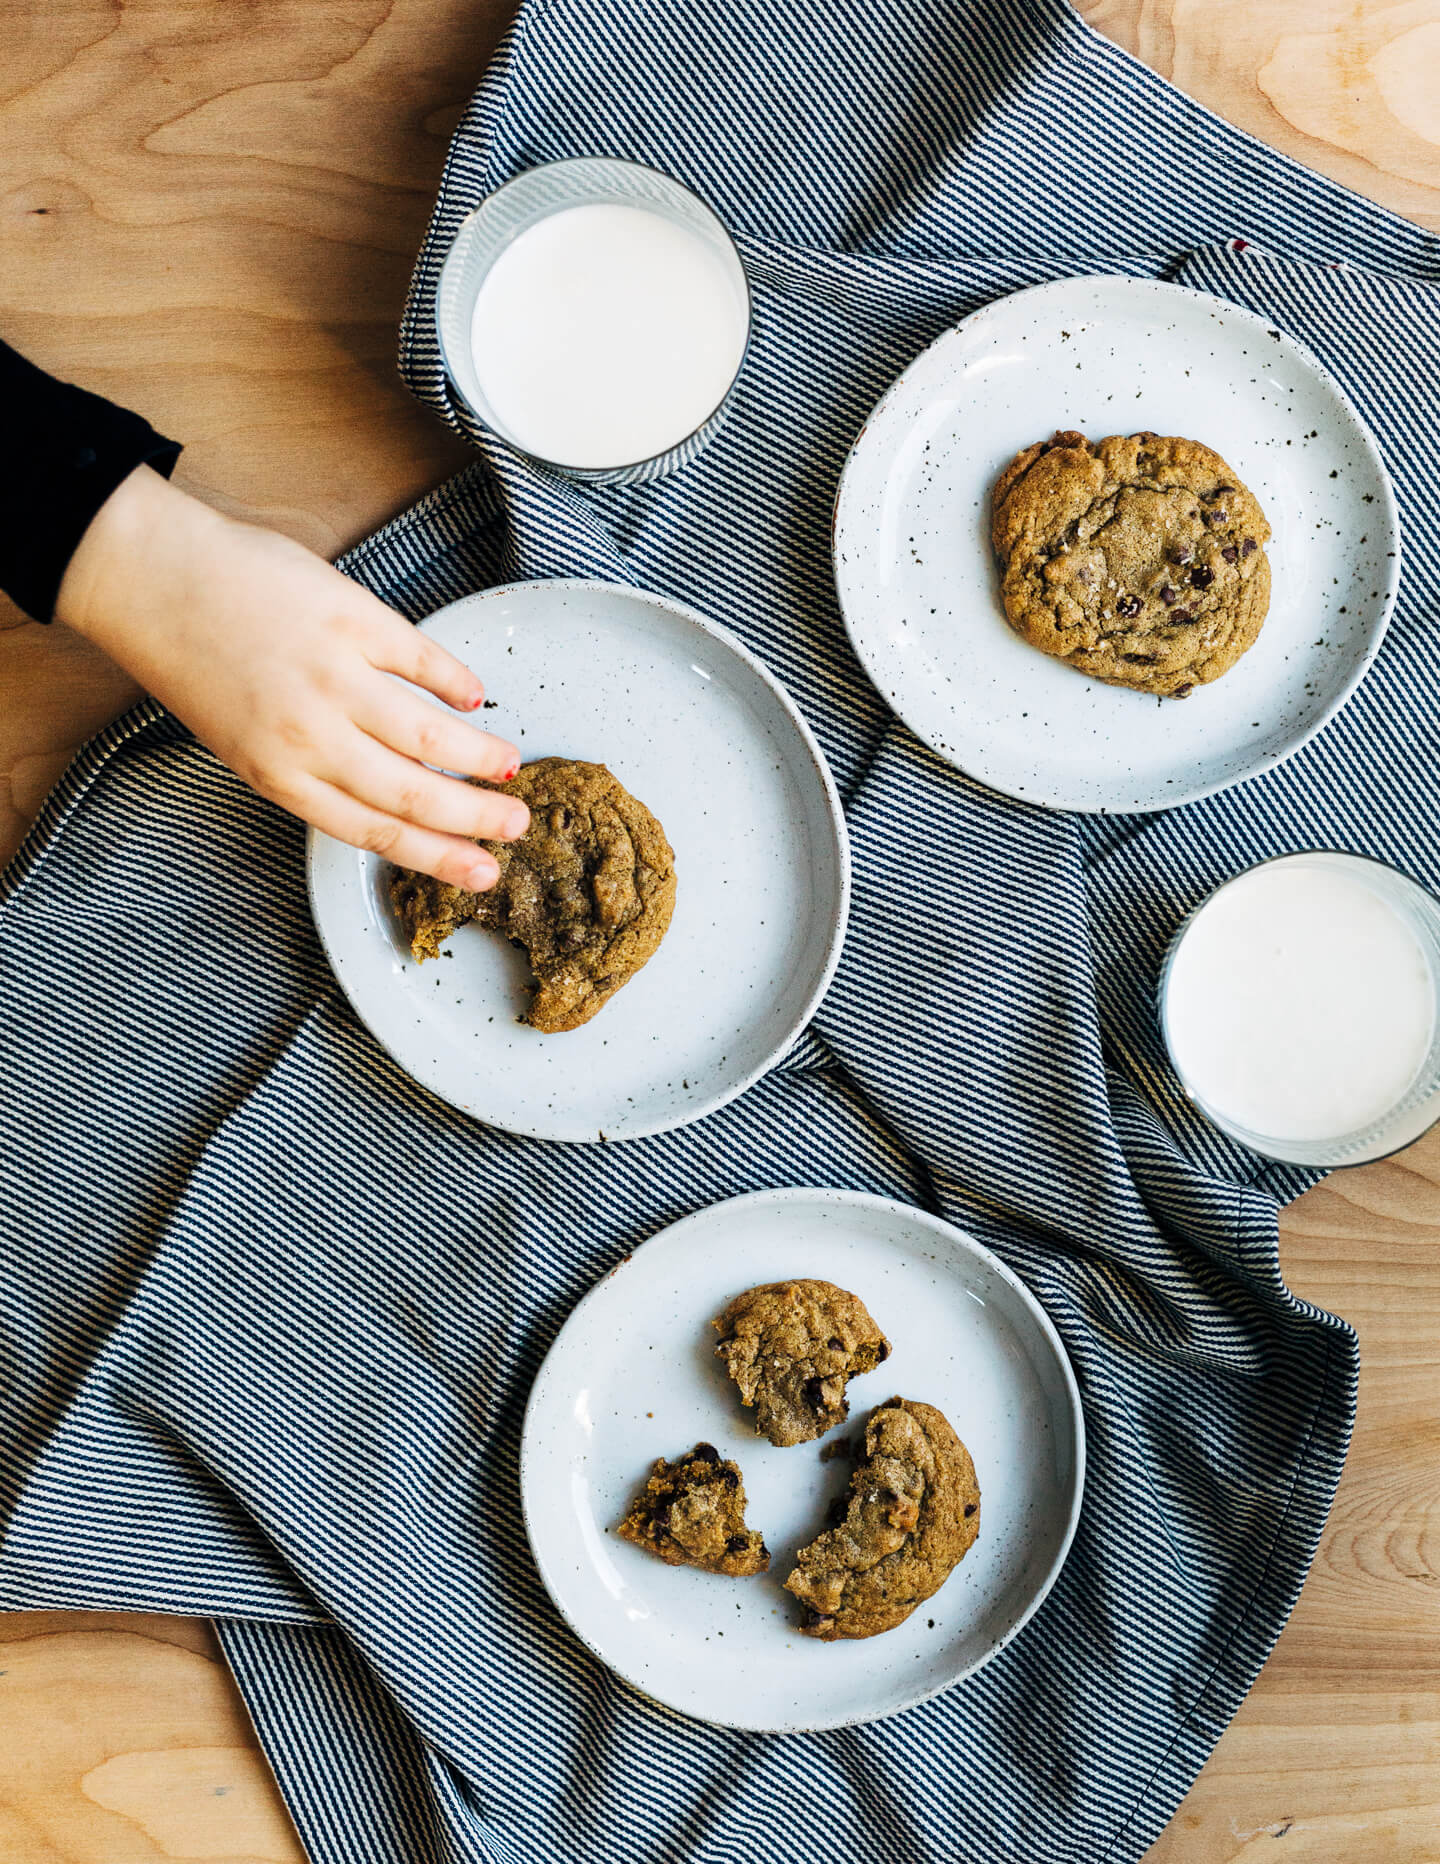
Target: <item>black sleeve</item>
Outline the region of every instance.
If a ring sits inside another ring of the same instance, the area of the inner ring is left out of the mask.
[[[155,432],[144,419],[86,391],[54,379],[0,341],[0,585],[23,610],[40,621],[50,620],[67,565],[96,512],[137,465],[145,462],[168,477],[181,447]]]

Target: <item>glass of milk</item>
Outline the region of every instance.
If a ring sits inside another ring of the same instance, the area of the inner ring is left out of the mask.
[[[477,421],[533,460],[573,478],[606,483],[637,483],[677,469],[705,447],[723,419],[750,339],[750,296],[743,264],[724,225],[691,190],[658,171],[625,161],[589,157],[544,164],[524,172],[489,196],[462,222],[442,269],[436,301],[437,336],[443,364],[454,390]]]
[[[1181,925],[1169,949],[1160,980],[1161,1023],[1171,1062],[1190,1097],[1215,1125],[1257,1152],[1285,1162],[1321,1167],[1360,1164],[1407,1146],[1440,1118],[1440,902],[1402,872],[1382,862],[1341,852],[1315,851],[1279,857],[1251,868],[1218,888]]]

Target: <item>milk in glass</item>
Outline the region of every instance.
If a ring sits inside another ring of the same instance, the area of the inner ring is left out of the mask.
[[[609,469],[646,461],[673,448],[705,423],[724,398],[739,367],[748,334],[748,308],[743,291],[718,249],[698,232],[646,207],[597,201],[555,211],[524,230],[501,252],[481,283],[471,322],[472,355],[478,379],[499,427],[523,451],[561,466]]]
[[[1401,911],[1349,869],[1286,859],[1260,866],[1219,890],[1201,909],[1180,940],[1169,967],[1165,1030],[1174,1063],[1193,1094],[1224,1121],[1276,1141],[1326,1141],[1353,1135],[1381,1120],[1407,1096],[1427,1059],[1435,1035],[1436,984],[1426,952]]]

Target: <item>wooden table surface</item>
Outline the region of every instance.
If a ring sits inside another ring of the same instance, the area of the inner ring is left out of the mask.
[[[0,0],[0,331],[39,361],[136,408],[188,442],[179,476],[208,499],[335,553],[458,467],[462,448],[407,398],[393,370],[395,322],[451,130],[504,22],[505,0],[249,0]],[[1364,1353],[1358,1433],[1332,1518],[1300,1605],[1256,1687],[1159,1844],[1150,1864],[1218,1864],[1280,1856],[1297,1864],[1438,1864],[1440,1846],[1440,1134],[1397,1159],[1333,1177],[1285,1214],[1281,1251],[1290,1285],[1358,1326]],[[201,1621],[106,1614],[0,1613],[0,1858],[7,1864],[144,1864],[158,1859],[290,1864],[303,1856],[207,1627]],[[1084,0],[1092,23],[1235,123],[1421,223],[1440,230],[1440,0]],[[0,606],[0,857],[9,853],[73,749],[134,696],[124,677],[62,628],[40,629]]]

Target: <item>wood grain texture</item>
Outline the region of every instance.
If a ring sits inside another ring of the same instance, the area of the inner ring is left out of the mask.
[[[1257,137],[1421,224],[1440,231],[1440,0],[1079,0],[1078,9],[1091,24],[1200,101]]]
[[[393,369],[395,323],[450,131],[504,21],[507,0],[152,0],[0,0],[0,330],[44,363],[138,408],[185,441],[184,482],[226,508],[276,524],[328,553],[340,549],[454,469],[464,456],[445,430],[407,400]],[[1365,1360],[1355,1447],[1312,1577],[1262,1677],[1149,1863],[1222,1864],[1289,1858],[1323,1864],[1440,1864],[1440,1134],[1396,1160],[1333,1178],[1286,1213],[1281,1252],[1291,1286],[1358,1325]],[[293,1864],[303,1856],[206,1625],[191,1620],[108,1614],[0,1614],[0,1858],[7,1864],[148,1864],[157,1859]],[[1240,126],[1424,224],[1440,229],[1440,0],[1084,0],[1081,10],[1101,30]],[[122,675],[64,631],[26,624],[12,610],[0,614],[0,859],[12,848],[67,754],[133,696]]]
[[[303,1864],[304,1856],[208,1626],[196,1621],[155,1616],[34,1612],[0,1615],[0,1857],[8,1864],[149,1864],[158,1859],[224,1859],[227,1864]]]

